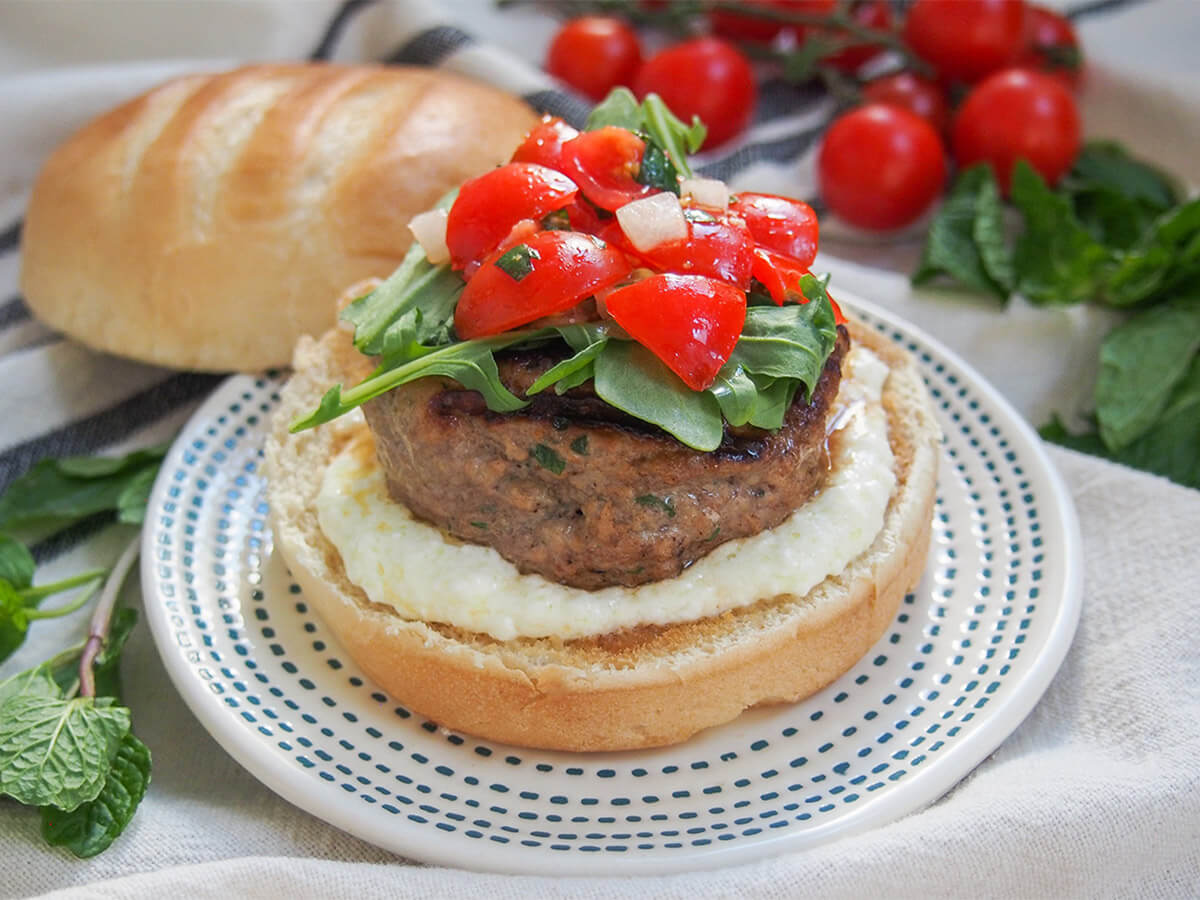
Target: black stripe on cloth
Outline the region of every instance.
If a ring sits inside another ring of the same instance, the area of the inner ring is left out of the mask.
[[[376,0],[346,0],[340,6],[328,23],[324,32],[317,45],[309,55],[310,61],[324,61],[330,59],[336,46],[346,27],[354,16],[364,8],[376,2]]]
[[[726,181],[742,170],[755,163],[767,161],[780,163],[793,161],[806,152],[823,133],[823,124],[777,140],[749,144],[739,148],[727,156],[701,166],[699,170],[700,174]]]
[[[0,330],[7,328],[31,318],[31,313],[23,298],[19,294],[0,304]]]
[[[117,441],[132,432],[159,420],[178,408],[211,392],[226,376],[181,372],[111,407],[9,448],[0,454],[0,494],[14,480],[42,458],[90,454]]]
[[[434,66],[461,48],[474,43],[474,39],[467,33],[453,26],[444,25],[431,28],[416,35],[384,59],[386,63]]]
[[[1092,16],[1112,12],[1120,8],[1138,5],[1148,0],[1092,0],[1080,4],[1067,7],[1064,11],[1065,16],[1073,22]]]
[[[109,512],[92,515],[32,545],[29,549],[37,564],[41,565],[66,553],[85,542],[114,523],[114,515]]]
[[[23,224],[23,220],[18,220],[0,233],[0,253],[6,253],[14,249],[19,245]]]
[[[764,80],[760,85],[754,118],[755,122],[760,124],[785,116],[808,112],[828,96],[823,87],[816,81],[798,85],[776,78]]]
[[[522,99],[540,113],[558,116],[576,128],[582,128],[593,107],[587,101],[566,92],[552,89],[547,89],[524,94]]]

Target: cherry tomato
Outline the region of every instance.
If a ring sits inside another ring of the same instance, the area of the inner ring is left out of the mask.
[[[713,34],[732,41],[746,41],[768,43],[784,32],[789,33],[789,38],[800,44],[806,31],[805,26],[791,24],[769,17],[723,10],[714,10],[708,15]],[[767,12],[790,13],[821,15],[832,12],[836,0],[749,0],[742,4],[743,8],[760,8]]]
[[[1025,36],[1025,0],[917,0],[907,12],[903,32],[904,41],[920,57],[928,62],[946,79],[973,82],[1012,63],[1021,52]]]
[[[736,345],[745,320],[746,296],[743,290],[722,281],[697,275],[657,274],[612,292],[605,301],[608,313],[632,337],[656,355],[693,390],[703,390],[710,386]]]
[[[1027,26],[1025,46],[1015,65],[1035,69],[1056,75],[1073,89],[1078,85],[1082,70],[1082,58],[1075,29],[1069,20],[1053,10],[1030,4],[1027,9]]]
[[[547,115],[533,128],[513,154],[511,161],[540,164],[562,172],[562,148],[564,143],[578,136],[579,132],[560,118]]]
[[[864,27],[886,31],[892,28],[891,4],[886,0],[867,0],[854,4],[850,11],[851,17],[855,23]],[[854,72],[884,51],[879,44],[863,43],[865,44],[852,44],[840,51],[824,58],[823,62],[846,72]],[[832,36],[843,38],[843,34],[835,31]]]
[[[945,133],[949,122],[949,109],[944,90],[937,83],[907,71],[901,71],[872,80],[863,86],[863,95],[867,102],[880,103],[906,109],[929,122],[939,134]]]
[[[1022,69],[1010,69],[992,75],[969,93],[958,113],[953,127],[953,152],[956,161],[962,168],[983,160],[991,165],[1003,190],[1008,191],[1012,169],[1017,159],[1024,158],[1052,186],[1072,165],[1078,153],[1081,139],[1080,119],[1073,94],[1054,76]]]
[[[639,183],[636,179],[645,150],[645,142],[627,129],[607,126],[596,130],[585,132],[564,144],[562,153],[564,169],[577,182],[585,197],[603,209],[614,211],[629,202],[655,192],[654,188]]]
[[[686,239],[668,242],[636,255],[657,270],[681,274],[701,275],[725,281],[744,290],[749,288],[754,241],[749,230],[739,222],[718,220],[697,220],[688,222],[689,235]]]
[[[699,116],[708,129],[705,148],[714,148],[728,141],[746,128],[752,117],[757,98],[757,89],[754,74],[749,63],[734,46],[717,38],[708,37],[691,40],[666,48],[646,61],[635,81],[634,91],[640,99],[650,93],[657,93],[678,117],[689,123],[694,115]]]
[[[599,102],[614,86],[631,84],[641,63],[641,49],[636,33],[627,23],[617,18],[601,16],[586,16],[569,21],[557,32],[550,45],[545,67],[548,72],[590,98]]]
[[[837,118],[827,132],[818,156],[817,169],[820,192],[831,211],[849,223],[869,230],[889,230],[911,223],[927,210],[941,192],[946,172],[942,141],[929,123],[906,110],[881,104],[868,104]]]
[[[493,250],[521,219],[539,220],[547,214],[570,204],[578,193],[577,185],[566,175],[544,166],[527,163],[509,163],[464,183],[448,214],[446,240],[453,267],[459,269]]]
[[[582,299],[618,281],[632,269],[624,254],[594,237],[571,231],[541,231],[524,241],[530,252],[531,269],[519,280],[495,264],[503,253],[493,252],[466,285],[455,310],[455,329],[459,337],[466,340],[500,333],[543,317],[569,309]]]
[[[804,270],[810,266],[817,252],[819,231],[817,216],[809,205],[797,200],[773,195],[744,192],[733,197],[730,210],[745,220],[750,233],[759,245],[789,257]]]

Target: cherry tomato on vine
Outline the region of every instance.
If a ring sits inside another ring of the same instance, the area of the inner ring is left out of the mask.
[[[1025,38],[1025,0],[916,0],[906,15],[903,32],[904,41],[917,55],[932,65],[942,77],[951,80],[974,82],[1014,62],[1022,50]]]
[[[953,151],[956,162],[963,167],[982,161],[991,165],[1003,190],[1008,191],[1013,166],[1018,158],[1024,158],[1051,186],[1070,168],[1078,154],[1081,138],[1080,118],[1073,94],[1054,76],[1022,69],[1010,69],[992,75],[969,93],[958,113],[953,128]]]
[[[460,269],[488,253],[499,244],[519,221],[526,219],[539,220],[546,215],[571,204],[578,192],[578,187],[568,176],[544,166],[517,162],[494,169],[464,183],[448,214],[446,240],[453,268]]]
[[[931,80],[907,71],[901,71],[874,79],[863,86],[862,91],[866,102],[880,103],[904,108],[929,122],[939,134],[945,133],[949,120],[949,109],[943,88]]]
[[[560,118],[547,115],[533,128],[513,154],[511,162],[537,163],[562,172],[562,148],[565,142],[577,137],[579,132]]]
[[[749,231],[759,245],[789,257],[802,268],[810,266],[817,252],[819,231],[816,213],[808,204],[789,198],[766,194],[741,192],[732,199],[730,210],[745,219]]]
[[[832,212],[850,224],[869,230],[889,230],[912,223],[927,210],[941,192],[946,174],[943,146],[938,135],[927,121],[906,110],[881,104],[868,104],[837,118],[827,132],[818,156],[817,170],[820,193]]]
[[[1076,32],[1070,21],[1055,11],[1044,7],[1030,4],[1027,10],[1027,34],[1024,49],[1016,62],[1018,66],[1044,71],[1057,76],[1073,89],[1078,85],[1082,70],[1082,57]]]
[[[736,345],[745,320],[746,296],[743,290],[722,281],[697,275],[657,274],[612,292],[605,300],[607,312],[632,337],[658,357],[692,389],[698,391],[710,386]]]
[[[585,197],[600,208],[613,211],[631,201],[652,194],[655,189],[636,180],[645,151],[645,142],[628,130],[612,126],[607,126],[596,130],[583,132],[562,146],[563,169],[577,182]]]
[[[752,117],[757,97],[756,81],[750,64],[734,46],[717,38],[707,37],[686,41],[667,48],[649,58],[643,65],[635,81],[634,91],[640,99],[651,93],[657,93],[680,119],[689,123],[694,115],[699,116],[708,129],[705,148],[710,149],[728,141],[746,128]]]
[[[519,278],[497,265],[504,253],[494,252],[467,283],[458,301],[454,317],[456,333],[464,340],[496,334],[531,322],[539,318],[569,309],[582,299],[618,281],[629,273],[631,267],[623,253],[588,235],[569,231],[541,231],[525,239],[527,270]]]
[[[885,31],[892,27],[892,17],[891,6],[888,0],[865,0],[853,4],[850,10],[851,19],[860,26]],[[855,72],[867,62],[879,55],[884,50],[877,44],[866,43],[864,44],[851,44],[841,51],[824,58],[823,62],[846,72]],[[832,36],[841,37],[845,35],[835,31]]]
[[[603,16],[585,16],[566,22],[555,35],[550,45],[545,66],[547,71],[591,99],[599,101],[615,86],[631,84],[641,63],[641,50],[637,35],[627,23],[618,18]]]
[[[807,30],[805,26],[791,24],[771,17],[769,13],[793,13],[813,15],[824,15],[832,11],[836,0],[749,0],[741,4],[744,9],[760,8],[768,15],[756,15],[752,12],[739,12],[723,9],[709,12],[709,21],[714,34],[732,41],[745,41],[767,43],[773,40],[784,31],[791,32],[797,44],[801,42]]]

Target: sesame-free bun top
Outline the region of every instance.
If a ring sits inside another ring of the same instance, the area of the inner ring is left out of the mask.
[[[35,317],[93,348],[172,368],[251,371],[287,365],[300,334],[321,334],[334,322],[330,299],[355,281],[392,272],[412,239],[406,222],[460,182],[504,161],[537,118],[523,102],[484,84],[442,71],[399,67],[313,64],[259,65],[174,79],[102,115],[69,138],[47,160],[35,184],[23,229],[21,289]]]

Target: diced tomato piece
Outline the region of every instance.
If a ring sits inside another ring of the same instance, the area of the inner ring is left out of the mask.
[[[515,224],[524,219],[539,221],[547,214],[570,205],[578,194],[578,187],[569,177],[546,166],[530,163],[516,162],[497,168],[464,183],[448,215],[446,239],[453,267],[459,269],[491,252],[510,232]]]
[[[709,387],[735,347],[745,320],[746,296],[743,290],[720,280],[696,275],[665,274],[655,275],[614,291],[605,298],[605,307],[612,318],[636,340],[656,355],[692,389],[698,391]]]
[[[562,171],[562,146],[568,141],[578,136],[579,132],[560,118],[547,115],[533,128],[513,154],[511,161],[533,163]]]
[[[543,317],[569,309],[581,300],[616,282],[629,273],[631,266],[622,252],[589,235],[568,231],[541,231],[526,239],[530,268],[520,279],[496,265],[503,253],[498,251],[489,256],[463,289],[455,313],[455,329],[459,337],[465,340],[501,333]]]
[[[810,299],[803,294],[800,285],[801,278],[811,273],[805,268],[797,266],[794,261],[787,257],[762,247],[757,247],[753,252],[753,277],[763,284],[776,304],[781,305],[790,300],[799,303],[807,303]],[[838,305],[831,295],[826,291],[835,315],[835,320],[839,325],[846,321]]]
[[[805,270],[813,263],[818,247],[818,223],[816,214],[808,204],[794,199],[774,195],[745,192],[736,195],[731,204],[731,211],[743,217],[751,234],[759,246],[790,257]]]
[[[562,146],[563,171],[573,178],[586,198],[604,210],[614,211],[627,203],[656,192],[656,188],[641,184],[637,180],[645,150],[645,142],[627,129],[609,126],[595,130],[584,132]]]
[[[744,290],[750,286],[754,242],[748,229],[737,219],[727,221],[718,219],[712,221],[697,220],[688,222],[689,237],[665,243],[638,255],[653,268],[665,272],[708,276],[730,283]]]

